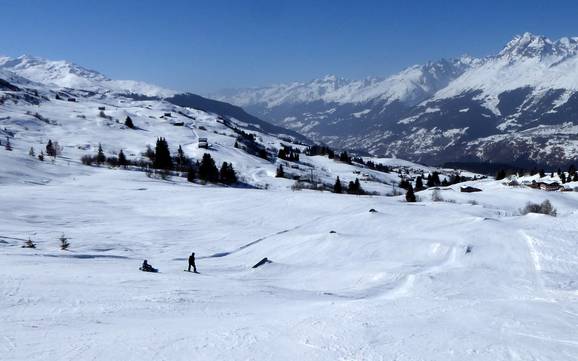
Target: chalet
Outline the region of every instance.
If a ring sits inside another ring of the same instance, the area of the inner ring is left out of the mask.
[[[471,193],[477,192],[481,192],[482,191],[481,189],[470,186],[463,186],[461,187],[460,188],[460,192]]]
[[[547,191],[558,191],[561,187],[561,186],[558,182],[554,182],[550,183],[541,182],[539,188],[540,190]]]
[[[163,116],[167,117],[171,117],[172,116],[170,112],[168,112],[163,114],[165,115]]]
[[[527,186],[533,189],[539,189],[545,191],[558,191],[562,186],[557,182],[553,182],[549,183],[545,182],[536,182],[535,179],[532,183]]]
[[[76,98],[68,98],[67,100],[70,102],[76,102]]]
[[[208,149],[209,145],[208,143],[208,139],[206,138],[199,138],[198,141],[198,148],[203,148]]]
[[[99,111],[103,111],[107,109],[103,106],[99,106],[98,109]]]

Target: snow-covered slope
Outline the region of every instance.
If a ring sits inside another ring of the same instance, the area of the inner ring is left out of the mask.
[[[0,325],[1,360],[268,360],[462,360],[485,361],[520,360],[575,360],[578,319],[578,264],[576,235],[578,198],[576,192],[543,192],[486,179],[467,182],[483,192],[461,193],[458,185],[418,192],[419,203],[406,203],[403,195],[393,195],[401,178],[409,179],[438,170],[444,178],[452,172],[391,158],[364,158],[390,168],[392,172],[380,172],[355,163],[349,164],[322,156],[307,156],[303,146],[235,118],[173,103],[165,99],[58,86],[43,79],[29,80],[3,69],[0,90]],[[189,182],[177,172],[163,178],[145,173],[138,167],[85,166],[79,160],[84,155],[95,155],[100,144],[106,156],[116,156],[121,149],[130,160],[142,159],[145,148],[160,137],[165,138],[173,155],[179,145],[194,162],[208,152],[218,163],[231,161],[242,182],[233,187]],[[344,185],[358,178],[363,188],[374,195],[359,196],[295,189],[295,179],[332,186],[338,176]],[[548,198],[558,211],[558,217],[534,214],[522,216],[519,210],[529,201],[540,202]],[[237,144],[241,131],[251,135],[268,154],[267,160],[251,154]],[[36,156],[50,139],[62,146],[62,155],[40,161]],[[274,156],[283,145],[302,150],[299,161],[285,161]],[[199,274],[183,273],[189,253],[196,252]],[[161,272],[145,273],[137,270],[145,258]],[[71,242],[68,250],[60,250],[58,238],[64,236]],[[208,138],[209,149],[198,148],[199,138]],[[28,238],[37,245],[35,249],[21,248]],[[271,261],[258,268],[251,268],[265,256]],[[275,176],[280,165],[285,168],[285,178]],[[131,117],[135,129],[123,125],[126,118]]]
[[[309,137],[342,147],[358,147],[378,155],[393,155],[431,163],[460,160],[564,164],[578,158],[578,133],[550,132],[546,138],[541,127],[560,129],[575,125],[578,118],[578,38],[564,38],[554,41],[542,36],[527,33],[515,37],[500,51],[493,55],[478,59],[466,57],[414,66],[386,79],[369,79],[357,81],[334,81],[319,91],[318,83],[326,84],[328,79],[229,93],[220,98],[242,105],[249,111],[265,119],[301,132]]]
[[[223,103],[219,103],[190,94],[183,94],[168,98],[146,97],[110,92],[91,92],[92,84],[87,88],[73,88],[57,86],[44,78],[35,77],[38,82],[33,82],[6,70],[0,70],[8,81],[0,84],[0,140],[9,139],[15,152],[25,156],[32,147],[37,154],[44,150],[48,140],[57,141],[63,148],[61,156],[56,159],[56,163],[79,163],[82,156],[96,154],[98,147],[102,146],[106,156],[116,156],[121,148],[130,160],[140,161],[147,146],[154,147],[157,138],[162,137],[169,141],[170,150],[174,155],[179,145],[194,162],[201,159],[204,153],[210,153],[219,167],[222,162],[232,163],[238,173],[241,181],[247,185],[262,188],[290,188],[296,179],[312,180],[330,189],[338,175],[345,186],[359,177],[365,191],[385,194],[393,192],[400,181],[397,171],[402,168],[414,174],[433,171],[410,163],[397,166],[391,174],[369,169],[359,164],[347,164],[319,156],[309,156],[304,153],[306,146],[288,134],[257,119],[247,118],[242,110]],[[248,151],[236,146],[242,131],[255,137],[255,145],[267,151],[268,160],[263,159]],[[278,150],[286,146],[293,147],[301,152],[300,162],[277,159]],[[208,138],[210,145],[209,149],[200,149],[198,143],[200,138]],[[285,167],[286,178],[276,178],[275,174],[280,165]],[[127,117],[132,120],[136,129],[131,129],[124,124]],[[209,112],[205,109],[220,110],[224,113]],[[452,171],[439,171],[449,175]],[[96,74],[90,77],[101,79]],[[38,182],[42,182],[43,177],[39,177]]]
[[[431,191],[420,192],[422,203],[403,203],[400,197],[359,197],[307,191],[295,192],[280,188],[265,190],[203,186],[175,178],[171,182],[148,178],[139,172],[81,166],[72,161],[39,162],[16,151],[0,151],[0,219],[0,311],[2,360],[189,360],[193,358],[208,360],[461,360],[484,361],[529,360],[575,361],[578,323],[578,262],[575,232],[578,222],[578,193],[564,192],[549,193],[522,188],[511,188],[490,180],[471,183],[484,191],[477,193],[459,193],[457,186],[439,192],[447,202],[431,202]],[[558,210],[558,218],[541,215],[520,216],[518,210],[528,201],[540,202],[548,197]],[[200,274],[183,273],[188,255],[195,251]],[[161,271],[156,274],[139,272],[138,268],[144,258]],[[60,251],[58,238],[63,234],[70,239],[69,251]],[[250,268],[265,256],[273,262],[256,269]],[[28,237],[38,245],[36,249],[20,248]]]
[[[7,70],[20,76],[33,81],[49,85],[53,85],[64,88],[70,88],[90,90],[100,92],[110,91],[122,93],[133,93],[151,96],[160,96],[164,97],[174,95],[176,92],[153,85],[142,82],[127,80],[112,80],[100,73],[63,60],[59,61],[55,61],[24,55],[16,58],[12,58],[4,56],[0,56],[0,70]]]

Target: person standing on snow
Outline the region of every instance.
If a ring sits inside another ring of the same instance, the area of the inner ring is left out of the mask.
[[[193,267],[193,271],[194,273],[198,273],[196,268],[195,259],[195,254],[194,252],[189,256],[188,263],[188,269],[189,273],[191,271],[191,267]]]

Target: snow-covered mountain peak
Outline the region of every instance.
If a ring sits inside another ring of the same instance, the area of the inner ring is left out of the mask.
[[[322,87],[326,90],[336,90],[350,83],[350,81],[346,79],[333,74],[328,74],[324,76],[324,77],[310,81],[308,84]]]
[[[526,32],[524,34],[515,36],[498,54],[498,57],[506,58],[510,60],[519,60],[525,58],[537,58],[542,59],[548,57],[562,57],[576,54],[577,46],[576,38],[564,37],[557,41],[553,41],[547,37]]]
[[[298,82],[275,85],[263,88],[243,89],[211,95],[217,98],[241,106],[249,106],[257,104],[265,104],[269,109],[284,104],[304,104],[319,101],[343,104],[348,103],[360,103],[374,99],[390,103],[396,101],[412,103],[419,102],[429,96],[465,71],[475,60],[470,57],[460,57],[462,58],[448,60],[444,59],[434,62],[429,62],[423,65],[410,66],[399,73],[386,78],[376,77],[368,77],[358,80],[350,80],[333,75],[329,75],[306,82]]]
[[[62,88],[69,88],[82,89],[100,92],[135,93],[150,96],[171,96],[177,92],[150,84],[138,81],[126,80],[112,80],[101,73],[64,60],[51,60],[27,55],[23,55],[15,58],[4,56],[0,56],[0,70],[7,71],[34,82],[50,86],[54,86]]]
[[[54,61],[27,55],[23,55],[16,58],[4,57],[0,57],[0,68],[14,72],[26,78],[36,82],[47,84],[53,84],[62,87],[76,88],[90,85],[95,82],[109,81],[109,79],[99,72],[85,68],[76,64],[62,60]]]

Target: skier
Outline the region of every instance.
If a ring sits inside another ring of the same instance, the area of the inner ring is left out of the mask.
[[[142,271],[147,272],[158,272],[158,269],[153,268],[150,264],[148,264],[147,260],[144,260],[142,265],[139,269]]]
[[[194,273],[198,273],[196,268],[195,259],[195,254],[194,252],[189,256],[188,263],[188,271],[189,273],[191,271],[191,267],[193,267],[193,271]]]

